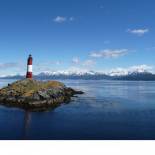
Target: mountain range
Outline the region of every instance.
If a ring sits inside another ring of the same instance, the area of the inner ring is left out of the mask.
[[[131,71],[126,72],[128,71],[123,72],[118,70],[119,71],[112,71],[108,73],[101,72],[89,71],[55,71],[51,72],[45,71],[47,72],[42,72],[36,75],[34,75],[34,78],[39,79],[45,80],[56,79],[74,79],[93,80],[123,80],[140,81],[155,81],[155,74],[152,73],[144,70],[139,70],[131,72]],[[1,76],[0,79],[22,79],[26,77],[23,75],[11,75],[9,76]]]

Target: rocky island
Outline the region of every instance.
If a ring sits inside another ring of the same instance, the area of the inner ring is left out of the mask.
[[[71,101],[71,97],[72,97],[77,94],[83,94],[83,92],[81,91],[77,91],[71,88],[67,87],[62,83],[57,81],[46,81],[46,82],[34,80],[35,79],[26,79],[18,81],[17,81],[11,84],[8,84],[8,86],[1,89],[0,90],[0,104],[6,105],[7,106],[23,108],[23,109],[33,111],[42,111],[47,110],[51,108],[54,108],[62,104],[63,103],[67,103]]]

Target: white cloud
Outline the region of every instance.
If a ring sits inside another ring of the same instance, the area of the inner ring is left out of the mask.
[[[17,75],[18,73],[22,73],[23,74],[24,73],[25,75],[26,69],[26,64],[23,64],[23,62],[8,62],[6,63],[0,63],[0,76],[1,78],[4,74],[4,76],[9,75]]]
[[[79,58],[77,57],[76,57],[72,59],[72,63],[77,64],[81,63],[80,62]]]
[[[90,59],[82,61],[79,61],[81,60],[77,57],[76,57],[72,59],[72,63],[76,65],[88,67],[95,65],[95,61]]]
[[[62,23],[66,21],[68,19],[65,17],[61,16],[57,16],[56,19],[55,17],[53,21],[57,23]]]
[[[95,65],[95,61],[91,60],[88,60],[84,61],[82,65],[85,66],[91,66]]]
[[[69,19],[70,21],[74,21],[76,19],[74,17],[70,17]]]
[[[118,57],[126,55],[128,52],[128,50],[126,49],[118,49],[114,50],[106,49],[105,50],[97,51],[92,52],[90,55],[91,57],[98,58],[118,58]]]
[[[71,67],[70,67],[64,71],[72,73],[77,73],[79,74],[82,73],[80,74],[88,72],[88,69],[84,68],[81,68],[73,66]]]
[[[64,62],[60,61],[52,61],[52,62],[48,64],[50,65],[51,64],[56,65],[60,65]]]
[[[129,29],[126,31],[132,34],[139,35],[137,36],[142,36],[150,31],[148,30],[150,29],[145,28],[147,29]]]
[[[13,68],[20,67],[20,64],[18,63],[10,62],[8,63],[1,63],[0,65],[0,69],[6,70],[5,69]]]
[[[64,62],[57,60],[53,61],[41,62],[35,64],[36,67],[48,67],[52,65],[60,65]]]
[[[60,61],[56,61],[55,65],[56,64],[57,65],[61,65],[63,63]]]
[[[69,18],[62,16],[58,16],[54,18],[53,21],[57,23],[63,23],[69,21],[71,22],[75,20],[75,18],[73,17],[69,17]]]

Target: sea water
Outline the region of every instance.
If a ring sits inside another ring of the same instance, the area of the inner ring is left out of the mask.
[[[96,80],[60,80],[68,86],[78,90],[81,90],[85,92],[83,95],[78,95],[77,97],[73,97],[71,102],[68,104],[63,104],[59,107],[53,110],[48,111],[44,112],[27,112],[21,109],[2,106],[0,106],[0,139],[30,139],[69,140],[99,140],[120,139],[118,140],[127,139],[155,139],[155,82],[133,81],[118,81]],[[9,82],[10,83],[16,80],[0,80],[0,87],[6,86]]]

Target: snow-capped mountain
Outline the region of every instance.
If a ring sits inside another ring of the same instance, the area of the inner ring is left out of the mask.
[[[97,80],[105,79],[110,80],[155,80],[155,73],[154,75],[151,71],[151,68],[145,65],[140,65],[142,66],[134,66],[126,69],[122,68],[118,68],[108,71],[92,71],[79,69],[75,69],[62,71],[45,71],[34,75],[35,78],[40,79],[85,79],[90,80],[88,79]],[[25,76],[21,75],[12,75],[8,76],[4,76],[0,77],[0,78],[17,79],[25,78]]]
[[[67,76],[83,76],[88,75],[92,76],[99,75],[116,76],[125,76],[133,74],[151,74],[153,73],[146,71],[148,70],[136,70],[130,71],[118,69],[118,70],[108,72],[94,71],[56,71],[50,72],[52,71],[48,72],[49,71],[42,72],[36,75],[37,76],[58,76],[62,75]]]
[[[145,70],[143,71],[139,71],[139,70],[131,72],[132,71],[128,71],[118,70],[117,71],[103,72],[87,71],[83,72],[69,71],[56,71],[50,72],[52,71],[48,72],[49,71],[42,72],[38,74],[33,75],[35,76],[39,76],[37,77],[42,76],[83,76],[88,75],[92,76],[99,75],[105,75],[113,77],[114,76],[124,76],[136,74],[152,74],[152,73]],[[25,75],[21,75],[17,74],[19,75],[6,75],[0,76],[0,78],[11,77],[9,78],[13,77],[18,76],[23,76]]]
[[[51,72],[50,70],[50,72],[47,71],[43,72],[42,72],[36,75],[45,76],[51,76],[64,75],[68,76],[73,75],[86,75],[84,74],[93,75],[98,74],[98,72],[90,71],[55,71]]]
[[[126,76],[132,74],[139,74],[148,73],[152,73],[152,67],[150,66],[145,65],[142,65],[138,66],[134,66],[127,68],[118,68],[114,69],[107,73],[108,75],[113,76]]]

